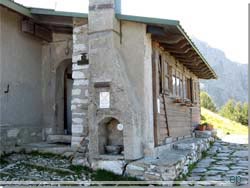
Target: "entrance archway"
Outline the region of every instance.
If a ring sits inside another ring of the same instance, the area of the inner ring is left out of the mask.
[[[72,91],[73,84],[72,75],[72,63],[71,59],[67,59],[60,63],[56,70],[56,94],[55,92],[56,98],[56,126],[57,128],[56,133],[59,134],[71,135],[72,119],[71,105]]]

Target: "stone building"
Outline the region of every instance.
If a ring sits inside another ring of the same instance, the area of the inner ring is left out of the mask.
[[[199,89],[199,79],[213,79],[217,76],[200,53],[179,23],[179,21],[126,15],[120,13],[119,1],[111,0],[89,0],[89,14],[76,13],[24,7],[9,0],[0,0],[0,9],[1,58],[0,65],[0,110],[1,152],[24,144],[45,141],[54,137],[70,142],[72,148],[80,146],[91,164],[106,160],[135,160],[156,155],[171,143],[193,136],[193,130],[200,120]]]

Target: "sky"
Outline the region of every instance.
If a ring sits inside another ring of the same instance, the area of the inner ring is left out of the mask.
[[[169,19],[179,20],[181,25],[190,37],[195,37],[207,43],[212,47],[221,49],[230,60],[240,63],[248,63],[248,6],[250,0],[121,0],[122,14],[135,15],[139,16],[154,17]],[[31,0],[14,0],[17,2],[29,7],[33,7],[48,8],[63,11],[70,11],[87,13],[88,9],[88,0]]]

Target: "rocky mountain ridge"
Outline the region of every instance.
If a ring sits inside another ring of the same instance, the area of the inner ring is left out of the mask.
[[[192,40],[211,66],[215,71],[218,77],[218,80],[201,80],[201,89],[207,92],[211,96],[218,107],[220,107],[226,103],[229,99],[233,99],[237,101],[247,102],[248,98],[247,83],[247,74],[248,64],[242,64],[234,62],[227,58],[222,50],[217,49],[210,46],[206,43],[195,38],[192,39]]]

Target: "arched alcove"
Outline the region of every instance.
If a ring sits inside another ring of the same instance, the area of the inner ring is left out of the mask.
[[[99,154],[119,155],[123,154],[124,149],[123,132],[123,125],[117,119],[112,117],[109,117],[104,119],[99,123],[98,128]]]

